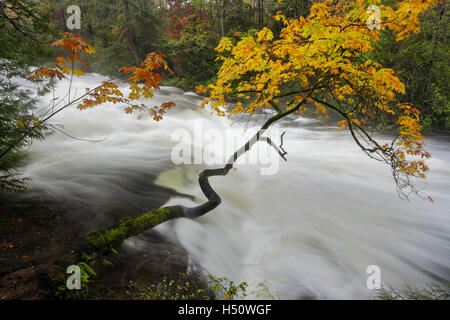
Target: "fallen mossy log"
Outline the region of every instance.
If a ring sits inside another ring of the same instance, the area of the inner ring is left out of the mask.
[[[120,220],[113,226],[106,229],[92,232],[83,237],[81,248],[76,250],[79,255],[84,253],[89,254],[93,253],[106,255],[111,253],[111,249],[118,249],[126,239],[140,234],[166,221],[182,217],[193,219],[197,218],[213,210],[221,204],[221,198],[210,185],[209,178],[216,176],[226,176],[231,169],[238,158],[243,154],[247,152],[259,141],[263,141],[267,143],[286,161],[285,155],[287,154],[282,147],[283,141],[281,135],[281,144],[278,148],[270,138],[262,136],[266,129],[273,123],[295,111],[306,101],[305,97],[296,107],[283,113],[281,112],[266,121],[265,123],[249,141],[235,152],[229,159],[224,167],[215,169],[205,169],[199,175],[198,181],[201,189],[208,201],[198,206],[189,208],[181,206],[175,206],[165,207],[148,212],[133,218],[128,218]]]
[[[181,206],[172,206],[156,209],[133,218],[128,218],[122,219],[112,226],[105,229],[90,232],[80,238],[73,247],[69,258],[78,261],[83,260],[83,254],[92,255],[109,255],[120,247],[125,240],[131,237],[136,236],[166,221],[182,217],[193,219],[197,218],[213,210],[221,204],[221,198],[210,185],[209,178],[216,176],[226,176],[232,168],[237,159],[243,154],[247,152],[259,141],[263,141],[267,143],[286,161],[285,157],[286,153],[282,147],[283,141],[281,135],[281,145],[277,148],[270,138],[261,136],[271,124],[296,111],[306,102],[306,98],[313,92],[313,88],[306,97],[293,108],[284,112],[279,111],[276,115],[268,119],[257,133],[244,145],[231,156],[224,167],[215,169],[205,169],[199,175],[198,181],[201,189],[208,201],[198,206],[189,208]],[[29,264],[14,265],[8,262],[5,267],[4,273],[8,273],[28,266]]]
[[[115,225],[103,230],[90,232],[83,237],[81,247],[77,250],[79,254],[85,253],[110,254],[112,249],[118,249],[125,240],[133,236],[136,236],[166,221],[184,216],[184,211],[182,206],[170,206],[153,210],[133,218],[120,219]]]

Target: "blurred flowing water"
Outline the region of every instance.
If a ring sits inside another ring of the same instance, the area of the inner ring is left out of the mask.
[[[292,118],[278,125],[277,130],[285,130],[284,147],[288,151],[287,162],[279,161],[279,171],[273,175],[262,175],[259,164],[242,164],[224,177],[213,177],[209,181],[222,198],[222,204],[212,212],[196,220],[181,219],[160,225],[155,230],[167,237],[179,241],[188,252],[191,260],[201,265],[207,273],[249,283],[251,292],[263,280],[274,297],[284,299],[318,298],[323,299],[359,299],[372,297],[374,292],[366,288],[367,266],[379,265],[382,283],[401,288],[408,285],[421,287],[429,282],[443,284],[450,281],[450,140],[448,134],[428,137],[427,148],[431,154],[428,193],[434,198],[434,204],[416,197],[404,202],[399,199],[388,167],[370,159],[361,152],[347,133],[317,125],[315,121],[303,118]],[[150,102],[156,105],[166,101],[174,101],[178,106],[159,123],[140,113],[126,114],[123,106],[107,104],[82,112],[73,107],[66,109],[51,121],[73,137],[103,142],[89,142],[77,140],[59,132],[33,144],[21,170],[24,176],[32,177],[35,189],[68,205],[73,219],[91,228],[104,227],[118,218],[169,204],[196,205],[206,200],[196,182],[203,165],[175,165],[171,160],[171,152],[178,142],[172,139],[173,132],[181,128],[194,135],[198,127],[226,132],[231,128],[245,134],[251,122],[231,122],[199,108],[201,98],[192,93],[184,93],[177,88],[163,87]],[[93,74],[75,82],[73,88],[82,93],[86,87],[92,88],[105,78]],[[223,146],[216,144],[208,147],[210,153],[223,154]],[[277,164],[280,159],[268,146],[261,145]],[[57,89],[56,96],[64,96],[68,88],[65,84]],[[202,145],[194,141],[194,154],[201,154]],[[43,99],[43,107],[52,99],[49,95]],[[131,240],[125,244],[132,247],[138,242]]]

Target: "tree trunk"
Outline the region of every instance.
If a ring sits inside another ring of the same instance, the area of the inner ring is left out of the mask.
[[[271,139],[262,135],[272,124],[298,110],[312,94],[316,87],[315,85],[304,98],[292,108],[284,112],[279,108],[277,108],[277,114],[268,119],[250,140],[232,155],[224,167],[215,169],[205,169],[199,175],[198,181],[201,189],[208,201],[198,206],[190,208],[179,206],[163,207],[141,215],[134,218],[128,218],[120,220],[113,226],[103,230],[91,232],[84,236],[75,250],[80,255],[83,253],[90,254],[94,253],[105,254],[110,253],[112,249],[118,249],[123,242],[128,238],[138,235],[166,221],[182,217],[194,219],[203,215],[215,209],[221,202],[221,198],[211,186],[208,179],[214,176],[224,176],[228,174],[239,157],[249,151],[258,141],[262,141],[266,142],[286,161],[285,155],[287,154],[282,147],[282,143],[278,148]]]
[[[137,43],[132,27],[130,23],[129,4],[129,0],[123,0],[124,10],[125,26],[127,30],[128,35],[128,39],[131,51],[132,51],[133,57],[135,61],[135,64],[138,65],[140,64],[142,59],[139,56],[137,48]]]
[[[434,61],[435,61],[438,42],[440,39],[440,33],[442,29],[443,23],[443,18],[445,14],[445,7],[446,6],[442,5],[442,9],[440,10],[439,17],[439,23],[433,36],[433,46],[429,61],[424,83],[422,97],[422,105],[426,106],[429,111],[431,107],[427,101],[428,100],[429,92],[431,77],[434,65]]]
[[[225,5],[225,1],[227,0],[222,0],[221,5],[221,15],[220,19],[221,23],[221,37],[224,37],[224,17]]]
[[[84,236],[77,250],[80,253],[93,253],[106,254],[111,253],[111,249],[118,249],[123,242],[128,238],[138,235],[166,221],[184,216],[184,211],[182,207],[178,206],[159,208],[133,218],[127,218],[119,220],[115,225],[103,230],[91,232]]]

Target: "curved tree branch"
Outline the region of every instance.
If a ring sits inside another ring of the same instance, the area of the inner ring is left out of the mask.
[[[282,147],[282,143],[279,148],[274,144],[270,138],[262,136],[267,129],[273,124],[279,120],[299,110],[306,102],[311,95],[317,88],[317,84],[310,89],[308,94],[292,108],[287,111],[279,113],[268,119],[249,141],[235,152],[229,159],[224,167],[220,168],[203,170],[199,175],[198,181],[201,189],[208,201],[196,207],[173,206],[160,208],[133,218],[123,219],[111,227],[103,230],[91,232],[84,236],[81,244],[77,250],[79,254],[84,253],[98,253],[105,254],[111,251],[111,249],[116,249],[129,237],[135,236],[164,222],[173,219],[184,217],[192,219],[202,216],[211,211],[221,204],[221,198],[212,187],[209,182],[210,177],[227,175],[232,168],[237,159],[251,149],[253,145],[260,141],[264,141],[274,148],[277,153],[285,160],[286,151]]]

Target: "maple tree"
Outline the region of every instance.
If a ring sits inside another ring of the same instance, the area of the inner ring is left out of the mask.
[[[271,108],[277,113],[260,128],[265,130],[273,123],[295,112],[301,114],[308,108],[313,108],[323,118],[327,118],[330,110],[343,118],[338,124],[340,129],[348,128],[357,145],[371,158],[385,162],[390,165],[400,196],[406,198],[412,193],[422,195],[414,182],[423,181],[428,168],[424,161],[430,154],[425,151],[418,110],[410,104],[397,103],[397,96],[405,93],[405,87],[392,69],[385,68],[379,63],[370,59],[364,59],[365,54],[374,50],[373,45],[380,37],[380,32],[386,28],[396,33],[396,40],[400,41],[412,33],[419,31],[419,14],[441,0],[405,0],[392,7],[383,5],[378,1],[359,0],[355,1],[344,1],[322,0],[313,4],[307,18],[289,19],[279,11],[273,18],[284,25],[277,38],[269,28],[264,28],[255,34],[246,34],[237,38],[223,37],[216,49],[221,65],[216,82],[206,87],[198,86],[198,92],[209,92],[209,96],[202,102],[203,106],[209,103],[218,115],[232,117],[242,112],[251,115],[265,108]],[[381,114],[396,117],[400,135],[389,144],[379,144],[370,133],[370,129],[377,127],[377,119]],[[367,22],[372,13],[365,10],[370,5],[379,5],[381,14],[380,29],[368,28]],[[232,110],[226,111],[227,99],[232,96],[240,99]]]
[[[165,31],[170,39],[176,38],[180,38],[180,34],[182,30],[188,23],[194,13],[194,9],[192,5],[186,1],[180,0],[167,0],[167,8],[162,8],[160,15],[166,18],[171,22],[166,26]]]

